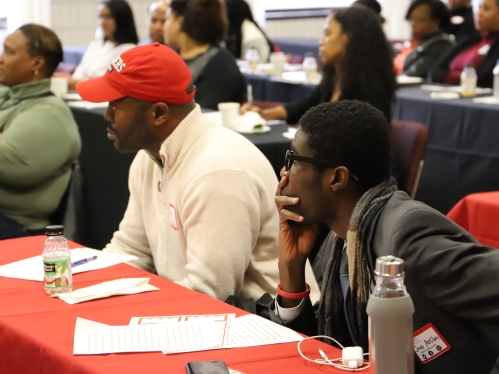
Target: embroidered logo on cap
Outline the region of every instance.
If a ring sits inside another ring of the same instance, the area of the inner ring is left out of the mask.
[[[113,67],[115,68],[118,73],[122,71],[122,69],[126,67],[126,65],[122,59],[121,56],[117,56],[112,62],[108,70],[111,73],[113,71]]]
[[[438,357],[450,349],[450,345],[439,332],[434,325],[430,323],[414,333],[414,350],[420,361],[424,364]]]

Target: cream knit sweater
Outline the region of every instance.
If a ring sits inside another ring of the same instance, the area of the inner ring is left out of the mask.
[[[279,280],[277,258],[278,217],[274,201],[277,179],[268,160],[250,141],[235,132],[219,126],[206,116],[196,107],[164,142],[160,151],[163,167],[158,164],[143,150],[138,153],[131,167],[129,177],[130,197],[126,213],[117,231],[105,251],[134,254],[140,258],[131,264],[150,271],[184,286],[223,300],[231,294],[258,299],[265,291],[273,295]]]

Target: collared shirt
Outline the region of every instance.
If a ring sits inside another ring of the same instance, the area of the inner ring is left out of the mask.
[[[276,308],[275,312],[281,319],[284,323],[288,323],[295,319],[302,311],[305,306],[304,298],[299,305],[293,308],[284,308],[279,305],[279,295],[276,298]],[[348,293],[349,287],[348,257],[346,249],[346,240],[343,249],[339,272],[342,291],[344,300],[346,299]]]

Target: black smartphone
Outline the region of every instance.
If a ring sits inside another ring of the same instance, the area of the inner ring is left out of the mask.
[[[229,374],[229,371],[224,361],[217,360],[215,361],[211,361],[189,362],[186,365],[186,370],[188,374]]]

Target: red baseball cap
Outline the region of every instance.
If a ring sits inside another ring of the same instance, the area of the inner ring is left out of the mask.
[[[174,51],[168,47],[155,42],[155,43],[130,49],[114,59],[107,71],[103,76],[77,83],[76,90],[84,100],[91,102],[104,102],[116,100],[128,96],[141,100],[152,102],[164,102],[170,104],[184,104],[194,99],[195,90],[192,86],[192,74],[182,58]]]

